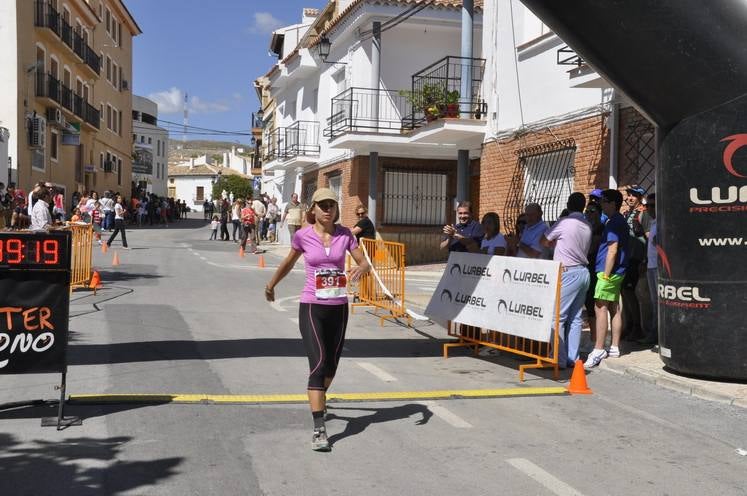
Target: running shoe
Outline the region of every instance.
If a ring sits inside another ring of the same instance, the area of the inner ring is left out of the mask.
[[[325,427],[315,428],[312,437],[311,446],[312,450],[317,451],[330,451],[330,447]]]
[[[610,358],[619,358],[620,356],[620,351],[618,347],[610,346],[607,355]]]
[[[584,368],[588,370],[593,368],[599,365],[603,359],[607,357],[608,354],[606,350],[602,349],[594,349],[589,355],[585,363],[584,364]]]

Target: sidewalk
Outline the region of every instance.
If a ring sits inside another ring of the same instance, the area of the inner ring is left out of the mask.
[[[632,351],[624,354],[618,359],[604,359],[599,367],[600,369],[631,376],[657,385],[661,387],[706,400],[729,404],[747,409],[747,384],[715,381],[691,378],[680,375],[666,368],[656,352],[649,349]]]

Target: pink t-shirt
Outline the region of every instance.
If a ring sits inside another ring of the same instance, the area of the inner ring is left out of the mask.
[[[348,228],[339,225],[335,225],[335,230],[330,243],[329,255],[327,255],[322,241],[313,229],[312,224],[297,231],[292,239],[291,246],[295,250],[303,253],[305,262],[306,282],[300,298],[300,303],[312,303],[326,305],[332,305],[347,304],[347,296],[327,299],[320,299],[316,297],[316,271],[322,269],[335,269],[344,270],[346,253],[357,248],[358,244],[354,236]]]

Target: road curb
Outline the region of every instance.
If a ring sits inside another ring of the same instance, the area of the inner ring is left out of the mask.
[[[604,360],[600,366],[600,369],[622,375],[628,375],[666,389],[698,398],[704,400],[718,403],[731,405],[747,409],[747,398],[738,397],[714,391],[701,385],[694,385],[690,383],[685,379],[681,379],[665,375],[665,373],[630,365],[618,364],[613,361],[608,360]]]

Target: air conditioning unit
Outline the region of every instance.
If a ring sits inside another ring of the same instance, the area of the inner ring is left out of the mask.
[[[104,172],[112,172],[113,170],[113,161],[109,160],[108,161],[104,161]]]
[[[124,90],[128,90],[129,88],[129,83],[127,80],[123,79],[121,81],[121,89]]]
[[[59,108],[48,108],[46,114],[49,125],[56,126],[62,128],[66,128],[66,121],[64,116],[62,112]]]
[[[46,145],[46,120],[44,117],[36,116],[31,119],[30,127],[31,125],[30,134],[30,147],[38,149],[44,149]]]

